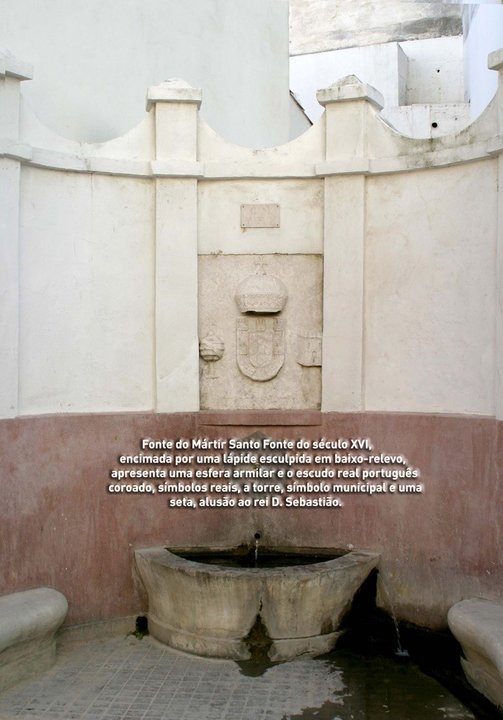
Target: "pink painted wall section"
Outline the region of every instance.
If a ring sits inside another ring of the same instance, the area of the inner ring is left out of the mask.
[[[141,600],[132,577],[133,548],[162,544],[190,546],[230,546],[252,541],[254,532],[261,532],[264,546],[340,547],[349,545],[381,552],[380,571],[399,617],[431,628],[445,625],[446,609],[459,599],[475,596],[503,599],[502,525],[503,509],[503,425],[490,418],[396,414],[347,414],[307,412],[242,412],[161,415],[137,414],[33,417],[0,421],[1,551],[0,592],[6,593],[41,585],[53,586],[67,595],[70,607],[67,623],[71,624],[131,614],[141,611]],[[245,437],[258,430],[273,438],[327,438],[370,437],[376,452],[405,455],[410,465],[419,468],[425,489],[421,495],[350,495],[343,508],[303,509],[169,509],[164,495],[113,495],[106,492],[110,469],[117,466],[118,455],[138,453],[140,438]],[[387,604],[386,596],[380,592],[381,602]]]

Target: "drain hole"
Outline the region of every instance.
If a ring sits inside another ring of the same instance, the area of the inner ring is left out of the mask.
[[[134,633],[137,638],[141,638],[149,634],[148,625],[148,618],[145,616],[137,616],[135,623],[135,631]]]

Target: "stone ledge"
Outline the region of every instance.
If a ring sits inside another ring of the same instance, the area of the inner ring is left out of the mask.
[[[55,659],[56,648],[55,633],[65,618],[68,608],[67,600],[63,594],[50,588],[37,588],[0,597],[0,692],[23,679],[30,677],[51,666]]]
[[[321,425],[321,412],[316,410],[211,410],[203,410],[198,413],[198,423],[202,426],[229,426],[233,427],[248,426],[266,427],[277,426],[296,426],[300,427]]]
[[[448,615],[448,623],[452,632],[461,645],[466,659],[462,659],[463,668],[470,683],[480,692],[500,708],[503,708],[503,603],[476,598],[461,601],[450,608]]]

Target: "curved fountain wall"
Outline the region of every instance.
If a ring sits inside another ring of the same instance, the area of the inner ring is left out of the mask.
[[[165,544],[226,546],[255,531],[258,517],[271,531],[271,546],[336,547],[348,544],[382,553],[380,566],[399,618],[433,627],[445,626],[447,608],[466,595],[500,598],[503,585],[501,546],[502,366],[501,270],[498,260],[502,253],[502,54],[494,53],[490,62],[501,78],[498,94],[481,119],[458,135],[426,140],[405,139],[380,119],[377,92],[351,77],[322,93],[326,114],[310,131],[286,146],[256,151],[227,144],[197,118],[201,92],[185,86],[162,86],[149,90],[149,113],[143,123],[125,136],[95,147],[56,138],[19,103],[19,83],[30,71],[10,57],[1,60],[0,170],[2,237],[0,326],[2,330],[0,421],[2,512],[0,540],[4,553],[1,584],[6,593],[42,584],[57,587],[70,599],[69,623],[136,613],[142,604],[131,577],[133,548]],[[368,437],[382,450],[403,454],[421,472],[426,491],[421,497],[354,497],[344,509],[234,511],[169,509],[155,497],[114,497],[105,493],[109,470],[118,454],[137,448],[140,437],[237,437],[259,429],[275,438]],[[288,339],[286,364],[263,387],[281,383],[283,368],[291,370],[296,397],[287,411],[282,401],[291,391],[269,392],[236,369],[236,320],[242,320],[233,295],[245,272],[236,276],[222,312],[222,287],[210,270],[221,263],[251,262],[258,255],[269,256],[288,281],[287,313],[306,277],[296,262],[312,268],[321,302],[312,313],[317,326],[296,327],[296,312],[286,316]],[[247,411],[235,407],[236,391],[227,406],[200,413],[202,385],[211,388],[226,362],[247,389]],[[279,227],[241,227],[240,205],[280,206]],[[199,339],[214,339],[204,351],[220,359],[199,358]],[[317,341],[314,359],[305,353],[308,339]],[[198,307],[199,291],[211,299]]]

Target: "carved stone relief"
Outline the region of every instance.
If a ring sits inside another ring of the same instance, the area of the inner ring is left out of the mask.
[[[200,342],[199,347],[200,356],[207,362],[213,362],[219,360],[223,357],[225,346],[223,341],[211,330]]]
[[[311,334],[298,334],[297,353],[297,362],[304,367],[319,367],[322,363],[322,334],[315,333]]]
[[[281,279],[266,273],[262,259],[257,265],[255,274],[247,276],[238,286],[235,297],[237,306],[242,314],[254,315],[236,319],[237,334],[236,355],[238,367],[244,375],[255,381],[268,381],[277,375],[283,364],[285,351],[284,344],[284,320],[270,315],[277,315],[284,309],[288,295],[287,290]]]
[[[284,321],[274,317],[255,317],[237,318],[237,361],[239,368],[243,374],[255,381],[268,381],[277,375],[284,362]]]
[[[262,256],[262,263],[257,255],[215,255],[199,255],[199,312],[201,368],[200,395],[202,409],[319,409],[321,398],[320,348],[313,339],[322,334],[322,259],[319,255],[275,254]]]
[[[214,367],[215,363],[223,357],[225,345],[221,338],[212,330],[200,340],[199,347],[199,351],[200,357],[204,360],[207,367],[207,377],[214,380],[217,376]]]
[[[251,312],[268,314],[280,312],[284,307],[286,303],[288,295],[286,288],[282,282],[278,278],[266,273],[262,265],[258,264],[258,272],[247,277],[239,286],[236,293],[236,301],[239,311],[243,313]]]

